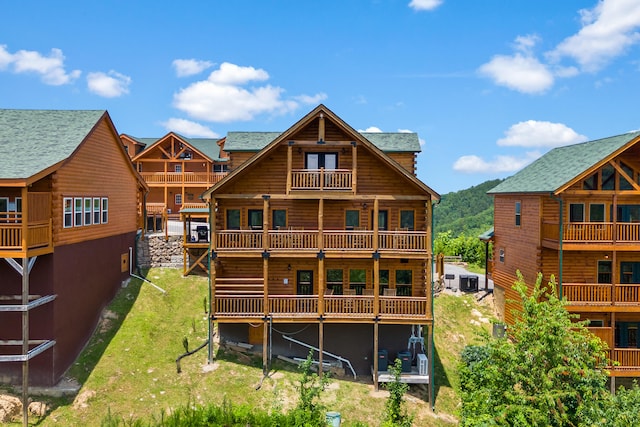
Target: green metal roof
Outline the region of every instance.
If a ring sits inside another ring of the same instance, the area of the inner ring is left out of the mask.
[[[573,145],[555,148],[538,159],[531,164],[505,180],[489,191],[488,194],[511,193],[527,193],[554,192],[582,173],[613,154],[627,143],[640,136],[640,131],[624,134]]]
[[[204,154],[211,159],[217,161],[225,161],[228,159],[220,159],[220,148],[218,144],[219,139],[203,138],[187,138],[181,136],[181,138],[187,142],[200,152]]]
[[[16,110],[0,109],[0,179],[26,179],[68,158],[80,144],[104,114],[105,110]]]
[[[417,133],[391,133],[369,132],[363,132],[362,135],[384,152],[417,152],[421,151]],[[224,148],[226,152],[241,151],[256,152],[261,150],[280,135],[280,132],[229,132],[227,135]]]
[[[491,227],[490,229],[484,232],[478,236],[479,239],[484,241],[488,241],[492,239],[494,236],[494,227]]]

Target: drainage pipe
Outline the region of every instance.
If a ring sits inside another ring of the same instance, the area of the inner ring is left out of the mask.
[[[129,247],[129,273],[130,277],[136,278],[148,283],[158,290],[164,294],[166,294],[166,291],[153,283],[147,279],[143,277],[133,274],[132,269],[132,257],[133,251],[132,247]]]
[[[356,380],[356,374],[349,360],[337,355],[331,353],[324,350],[322,353],[338,360],[346,363],[351,371]],[[298,344],[305,347],[312,349],[319,352],[319,349],[310,345],[285,335],[281,335],[284,339]]]

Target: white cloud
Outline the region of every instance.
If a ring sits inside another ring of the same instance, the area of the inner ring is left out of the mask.
[[[239,120],[252,120],[256,115],[265,113],[276,114],[285,114],[298,108],[301,103],[314,103],[326,98],[326,94],[308,95],[301,95],[288,99],[283,98],[284,89],[276,86],[269,85],[246,87],[251,82],[262,82],[269,79],[268,73],[264,70],[251,67],[245,67],[225,62],[218,69],[211,72],[207,80],[199,81],[191,84],[174,95],[173,103],[174,107],[196,119],[214,122],[227,122]]]
[[[499,155],[490,160],[486,160],[476,155],[466,155],[457,159],[453,166],[453,170],[464,173],[502,173],[518,171],[541,156],[542,152],[550,148],[583,142],[587,140],[586,136],[579,134],[564,124],[541,121],[528,120],[514,124],[504,133],[505,137],[497,140],[496,145],[506,147],[523,147],[535,150],[518,155]]]
[[[327,95],[324,93],[320,93],[312,96],[306,95],[293,96],[295,97],[292,98],[304,104],[312,105],[320,103],[326,99],[327,99]]]
[[[127,76],[111,70],[109,73],[97,72],[92,72],[87,75],[87,82],[90,92],[94,93],[100,96],[110,98],[117,97],[129,93],[129,86],[131,83],[131,78]]]
[[[363,130],[358,130],[358,132],[363,133],[381,133],[383,132],[380,128],[373,126],[371,126]]]
[[[189,120],[177,118],[171,118],[166,121],[161,123],[168,131],[172,131],[185,136],[195,137],[218,138],[219,135],[206,126],[200,124]]]
[[[557,61],[564,57],[571,57],[580,64],[583,70],[593,72],[599,70],[614,58],[624,53],[628,47],[640,41],[640,34],[638,30],[640,26],[640,3],[636,0],[600,0],[594,8],[580,10],[582,27],[579,32],[565,39],[552,51],[547,54],[551,60]]]
[[[176,71],[176,75],[179,77],[184,77],[193,75],[198,74],[215,64],[209,61],[204,61],[193,59],[177,59],[172,62],[172,64]]]
[[[497,141],[498,146],[537,147],[557,147],[587,141],[587,137],[579,134],[567,126],[561,123],[554,123],[546,121],[539,121],[529,120],[512,125],[505,133],[505,137]]]
[[[552,86],[554,82],[554,77],[544,64],[540,63],[535,57],[521,53],[517,53],[512,56],[498,55],[494,56],[489,62],[484,64],[479,69],[479,73],[492,79],[494,83],[515,90],[525,93],[534,94],[544,92]]]
[[[524,157],[519,158],[514,156],[505,156],[507,155],[496,156],[492,161],[487,161],[475,155],[468,155],[460,157],[453,165],[453,169],[458,172],[465,173],[499,173],[514,172],[519,170],[539,157],[540,153],[534,152],[526,153]]]
[[[414,9],[418,11],[425,10],[432,10],[436,8],[442,4],[443,0],[410,0],[409,7]]]
[[[43,55],[36,51],[20,50],[13,54],[8,51],[6,45],[0,45],[0,70],[9,69],[18,74],[25,73],[34,73],[40,75],[42,82],[46,84],[55,86],[67,84],[72,82],[80,76],[81,70],[74,70],[68,73],[65,71],[64,64],[65,57],[60,49],[53,48],[48,56]]]

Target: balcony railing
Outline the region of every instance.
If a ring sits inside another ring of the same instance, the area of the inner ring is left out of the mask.
[[[266,315],[276,318],[316,318],[320,316],[329,319],[343,318],[372,320],[376,315],[375,297],[368,295],[359,295],[353,296],[339,295],[323,296],[324,312],[320,312],[320,298],[316,295],[269,295],[267,299],[268,303],[268,313],[264,312],[264,296],[215,295],[215,314],[216,318],[261,318]],[[379,296],[377,310],[379,318],[392,319],[430,320],[428,297],[403,297]]]
[[[640,284],[619,284],[581,283],[563,283],[562,287],[563,295],[571,305],[602,306],[621,305],[637,305],[640,300]]]
[[[23,246],[23,237],[24,229],[23,224],[24,218],[22,212],[0,212],[0,250],[7,251],[21,251],[46,247],[52,245],[52,222],[50,213],[51,211],[50,205],[51,197],[50,193],[28,193],[28,210],[26,243],[26,247]]]
[[[634,348],[614,348],[614,336],[612,327],[588,327],[587,329],[607,344],[610,349],[608,352],[608,356],[613,365],[608,368],[614,371],[640,371],[640,349]]]
[[[323,230],[322,235],[323,251],[338,250],[353,251],[358,250],[373,250],[375,233],[370,230]],[[267,236],[268,240],[266,249],[274,251],[281,250],[319,250],[319,230],[291,230],[268,230]],[[419,253],[427,253],[427,232],[413,231],[379,231],[377,248],[381,251],[389,251]],[[216,250],[242,250],[261,249],[265,248],[263,244],[264,236],[263,230],[222,230],[216,232]]]
[[[181,185],[185,184],[202,185],[212,185],[216,183],[226,176],[228,172],[215,172],[211,173],[203,172],[140,172],[141,175],[147,184],[154,185]]]
[[[615,242],[630,243],[640,243],[640,223],[622,223],[600,222],[595,223],[589,222],[578,223],[572,222],[563,224],[563,242],[574,243],[611,243]],[[557,241],[559,233],[559,224],[546,222],[542,224],[542,236],[546,239]]]
[[[291,172],[291,190],[352,190],[352,171],[340,169],[306,169],[304,170],[296,170]]]

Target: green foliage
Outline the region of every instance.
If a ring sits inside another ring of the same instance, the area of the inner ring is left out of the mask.
[[[400,359],[396,359],[393,365],[389,366],[389,370],[393,375],[394,381],[390,382],[385,385],[390,394],[385,406],[385,418],[383,423],[383,427],[409,427],[412,425],[413,417],[407,414],[406,410],[403,407],[403,397],[409,388],[408,384],[400,382],[402,366]]]
[[[297,407],[292,413],[295,417],[300,426],[316,426],[314,425],[324,426],[325,422],[325,407],[318,402],[320,396],[330,382],[327,374],[320,377],[312,370],[313,358],[313,350],[310,350],[306,359],[300,367],[301,371],[299,382],[296,386],[299,396]]]
[[[434,231],[436,234],[448,231],[452,231],[454,237],[461,235],[476,237],[484,232],[493,226],[493,198],[485,193],[491,189],[502,181],[499,179],[488,181],[461,191],[446,194],[442,195],[440,203],[434,208]]]
[[[462,359],[459,368],[461,384],[462,415],[461,426],[495,426],[562,426],[581,425],[586,419],[586,413],[593,413],[592,403],[606,398],[607,364],[605,346],[601,340],[589,333],[582,322],[572,322],[573,316],[566,311],[564,301],[559,300],[555,292],[548,293],[547,289],[555,290],[553,279],[548,288],[541,285],[542,279],[540,274],[531,294],[527,296],[527,288],[519,272],[514,288],[520,296],[522,311],[517,314],[516,322],[509,330],[509,338],[493,338],[485,336],[485,345],[467,348],[461,353]]]
[[[485,251],[485,243],[479,240],[477,236],[467,236],[463,234],[454,238],[452,231],[438,233],[434,241],[434,253],[454,256],[461,255],[464,262],[477,265],[484,265],[486,260]]]

